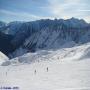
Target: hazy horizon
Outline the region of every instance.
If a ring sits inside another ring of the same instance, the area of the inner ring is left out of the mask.
[[[59,19],[67,20],[73,18],[80,20],[84,20],[86,23],[90,23],[90,22],[88,22],[84,19],[81,18],[81,19],[73,17],[67,19],[61,18],[56,19],[58,18],[49,19],[51,18],[43,19],[44,18],[35,20],[27,21],[28,20],[24,21],[26,20],[20,20],[14,21],[16,20],[12,21],[14,20],[10,21],[6,21],[0,20],[2,22],[8,23],[15,22],[29,22],[41,20],[48,20],[46,19],[52,20],[56,20],[54,19],[61,20]]]

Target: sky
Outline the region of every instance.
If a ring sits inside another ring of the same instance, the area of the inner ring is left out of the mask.
[[[86,21],[90,23],[90,0],[0,0],[0,20],[3,21],[7,22],[16,21],[32,21],[42,19],[55,19],[53,18],[61,19],[61,18],[63,19],[67,19],[73,17],[81,19],[85,19]]]

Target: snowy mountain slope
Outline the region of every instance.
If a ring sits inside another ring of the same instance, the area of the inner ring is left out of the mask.
[[[13,88],[16,87],[20,90],[90,90],[90,24],[86,23],[84,20],[80,20],[73,18],[67,20],[59,19],[61,20],[54,19],[56,20],[48,20],[50,19],[45,20],[41,20],[30,22],[23,23],[18,29],[17,24],[13,23],[9,24],[11,25],[8,29],[8,31],[11,26],[12,28],[11,32],[11,33],[15,34],[13,39],[11,42],[15,49],[15,52],[11,53],[10,55],[11,57],[15,57],[17,58],[10,59],[10,60],[1,53],[0,54],[0,88],[9,87]],[[16,30],[15,31],[14,33],[12,30]],[[20,56],[18,57],[15,56]]]
[[[0,21],[0,31],[1,31],[6,34],[13,35],[13,36],[18,32],[16,31],[21,30],[19,29],[23,26],[21,25],[25,22],[14,21],[14,22],[7,23]]]
[[[39,62],[40,59],[40,61],[44,61],[59,60],[64,60],[62,61],[67,60],[64,62],[68,61],[67,62],[71,61],[70,62],[73,60],[73,61],[78,60],[82,60],[82,57],[86,59],[89,59],[90,57],[89,56],[90,52],[89,54],[90,50],[90,43],[86,43],[88,44],[79,45],[73,46],[75,47],[64,48],[58,49],[44,50],[38,50],[37,52],[33,53],[28,53],[23,55],[10,60],[10,61],[12,64],[16,64],[21,63],[21,64],[26,63],[30,63]]]
[[[25,53],[29,53],[31,51],[29,49],[23,48],[21,46],[21,48],[14,50],[16,51],[11,54],[8,56],[12,58],[21,56],[25,54]],[[59,47],[59,49],[64,48],[70,48],[75,46],[77,44],[75,42],[71,41],[69,42],[67,44],[67,42],[60,46]],[[53,49],[51,48],[52,49],[48,48],[50,49],[46,49],[45,50],[47,50],[47,52]],[[58,48],[58,47],[55,48],[54,46],[53,50],[57,50]],[[42,51],[44,50],[43,48],[43,50],[37,49],[38,52],[39,50]]]
[[[2,31],[2,27],[5,27],[6,23],[1,21],[0,22],[0,31]]]
[[[44,50],[44,49],[46,50],[55,48],[58,49],[64,45],[64,44],[68,44],[69,42],[80,43],[85,43],[90,42],[90,24],[86,22],[82,19],[70,18],[72,19],[63,20],[65,19],[57,19],[53,20],[47,19],[43,19],[35,21],[27,22],[21,22],[17,21],[11,22],[7,24],[3,25],[3,23],[1,23],[1,28],[4,33],[8,33],[7,34],[12,36],[10,42],[9,42],[11,46],[7,53],[10,58],[14,57],[19,56],[26,53],[27,52],[34,52],[38,50]],[[9,48],[5,45],[6,50]],[[6,39],[5,37],[2,38]],[[8,42],[5,43],[8,44]],[[16,52],[16,56],[15,54]]]
[[[89,43],[79,46],[78,45],[72,48],[65,48],[58,50],[53,50],[49,51],[43,50],[33,53],[29,53],[22,56],[16,58],[11,61],[12,64],[6,67],[4,66],[0,66],[0,85],[3,87],[9,87],[13,88],[14,87],[18,87],[19,90],[90,90],[90,57],[81,59],[82,56],[86,56],[86,50],[89,54],[90,50],[90,43]],[[47,72],[47,68],[48,66],[48,70]],[[36,73],[35,71],[36,69]]]
[[[4,62],[8,60],[10,59],[6,56],[6,55],[1,52],[0,53],[0,65]]]
[[[14,53],[17,53],[22,51],[18,51],[22,48],[22,50],[26,50],[25,49],[30,52],[34,52],[38,50],[39,49],[41,50],[46,49],[46,50],[55,48],[59,48],[63,45],[69,42],[80,43],[86,43],[90,41],[89,37],[90,35],[90,24],[86,23],[84,20],[74,19],[76,18],[73,18],[65,20],[61,19],[50,20],[48,19],[44,20],[40,20],[31,22],[23,23],[23,27],[16,34],[14,38],[11,43],[12,43],[14,47],[17,47],[15,52],[13,52],[10,56],[12,55],[14,58],[16,55],[14,57]],[[21,55],[22,54],[17,54],[17,56]],[[84,39],[85,38],[87,39]],[[20,49],[19,48],[20,46]]]
[[[64,47],[62,46],[71,42],[75,43],[73,44],[81,43],[85,43],[90,41],[89,37],[90,35],[89,31],[90,31],[90,30],[86,30],[87,29],[83,30],[76,30],[78,29],[74,30],[70,29],[70,30],[68,29],[64,30],[60,29],[62,30],[58,29],[57,31],[57,29],[53,30],[53,28],[48,28],[48,27],[44,29],[34,33],[26,39],[20,48],[20,49],[19,49],[12,53],[12,55],[13,57],[18,56],[20,55],[16,54],[16,56],[14,53],[22,52],[20,51],[21,49],[22,47],[22,50],[25,50],[26,48],[27,52],[29,52],[27,51],[34,52],[38,50],[41,50],[46,49],[44,50],[53,49],[58,49],[62,47]],[[87,39],[84,39],[85,38]]]

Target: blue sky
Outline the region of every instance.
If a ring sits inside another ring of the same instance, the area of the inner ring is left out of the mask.
[[[31,21],[41,19],[45,19],[49,18],[51,19],[58,18],[62,18],[67,19],[73,17],[85,19],[88,22],[90,22],[90,0],[0,0],[0,20],[7,22],[14,21]]]

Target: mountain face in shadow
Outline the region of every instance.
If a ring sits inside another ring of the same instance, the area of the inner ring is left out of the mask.
[[[0,51],[1,51],[6,54],[10,53],[11,51],[12,53],[13,47],[10,42],[12,40],[13,36],[5,34],[1,32],[0,33]]]
[[[27,50],[27,51],[34,52],[39,49],[48,49],[59,48],[66,43],[74,41],[72,42],[77,43],[83,43],[81,44],[85,43],[90,42],[90,24],[86,23],[83,19],[70,18],[72,19],[62,20],[64,19],[57,19],[53,20],[47,19],[43,19],[35,21],[29,22],[12,22],[5,25],[7,26],[2,26],[1,28],[3,32],[4,33],[5,33],[5,36],[2,35],[1,40],[0,42],[4,42],[6,45],[6,42],[8,47],[3,47],[3,44],[0,46],[2,46],[1,50],[3,48],[8,48],[8,50],[5,50],[9,53],[8,54],[12,52],[14,53],[19,52],[23,52]],[[11,45],[12,47],[10,50]],[[6,35],[7,32],[8,35]]]

